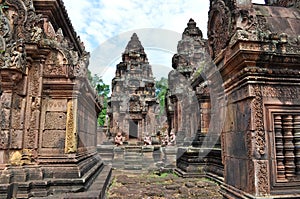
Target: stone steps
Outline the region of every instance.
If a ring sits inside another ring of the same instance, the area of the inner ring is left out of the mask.
[[[149,146],[137,145],[126,145],[118,147],[114,145],[99,145],[97,150],[100,155],[102,160],[107,164],[111,164],[113,169],[132,170],[132,171],[137,170],[146,170],[156,168],[157,162],[161,162],[163,158],[161,148],[160,146],[153,145]]]
[[[127,170],[142,170],[143,166],[142,164],[143,160],[143,156],[142,147],[140,146],[126,146],[124,152],[124,169]]]
[[[107,197],[105,196],[106,190],[110,182],[112,172],[112,168],[111,165],[105,165],[98,176],[97,176],[93,182],[93,184],[89,187],[87,191],[83,192],[75,193],[70,193],[64,194],[57,198],[68,199],[104,199]],[[55,196],[51,197],[51,196],[47,198],[55,198]]]

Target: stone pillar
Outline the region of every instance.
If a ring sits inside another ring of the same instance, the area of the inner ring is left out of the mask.
[[[77,150],[77,142],[78,138],[77,127],[77,100],[75,99],[71,99],[73,100],[69,100],[67,104],[67,109],[66,128],[65,149],[65,153],[75,153]]]

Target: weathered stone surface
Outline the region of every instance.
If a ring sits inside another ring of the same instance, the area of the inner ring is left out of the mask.
[[[239,191],[250,194],[252,198],[273,195],[281,195],[281,197],[291,197],[283,195],[291,193],[296,194],[300,194],[296,189],[300,186],[299,181],[294,178],[296,174],[296,156],[294,144],[298,138],[292,136],[292,131],[297,131],[297,121],[298,113],[293,111],[299,106],[299,102],[293,99],[298,98],[298,88],[294,88],[294,83],[300,80],[294,72],[299,72],[300,65],[295,62],[299,56],[299,47],[296,43],[300,30],[298,26],[299,22],[299,11],[296,1],[266,1],[269,6],[257,4],[253,5],[250,1],[232,1],[212,0],[210,6],[208,28],[208,43],[210,54],[222,77],[225,94],[228,100],[226,106],[227,113],[221,138],[222,150],[222,160],[225,166],[224,175],[224,182],[234,188],[224,187],[224,197],[229,198],[240,198]],[[274,129],[274,117],[276,117],[276,129]],[[296,124],[292,123],[296,117]],[[277,58],[269,58],[273,55]],[[290,186],[293,180],[293,187]],[[282,162],[284,157],[286,162]]]
[[[19,198],[42,197],[68,192],[82,191],[90,187],[94,180],[104,168],[103,163],[96,151],[96,134],[97,116],[101,110],[102,106],[101,102],[88,82],[87,75],[87,68],[89,56],[71,24],[64,6],[61,0],[46,1],[42,0],[7,0],[0,2],[0,84],[0,180],[1,188],[6,188],[9,192],[5,195],[1,189],[0,194],[0,198]],[[83,118],[83,122],[79,123],[79,119]],[[103,193],[99,194],[98,197],[103,197]],[[84,143],[79,146],[78,142]]]
[[[168,120],[169,128],[167,132],[174,131],[177,137],[177,145],[187,144],[188,145],[192,145],[193,140],[195,140],[197,136],[197,131],[199,127],[201,118],[202,120],[204,118],[200,116],[200,107],[197,101],[195,93],[192,88],[190,79],[193,73],[200,73],[203,68],[201,62],[207,51],[206,40],[203,39],[201,30],[196,26],[196,22],[192,19],[190,19],[182,35],[182,39],[178,43],[177,50],[178,52],[173,56],[172,63],[173,70],[169,73],[168,80],[169,88],[166,99],[167,115],[169,115]]]
[[[113,138],[119,132],[121,132],[125,138],[126,141],[132,139],[143,140],[146,135],[155,135],[157,123],[156,122],[156,115],[155,108],[157,104],[155,97],[155,81],[152,72],[152,68],[149,64],[146,53],[135,32],[128,43],[122,56],[122,61],[117,65],[116,74],[112,82],[112,91],[109,110],[110,124],[110,130]]]
[[[42,143],[42,147],[45,148],[59,148],[63,149],[65,145],[65,131],[63,130],[46,130],[43,132]]]
[[[223,198],[219,192],[220,188],[217,184],[208,181],[204,179],[196,179],[192,181],[189,179],[179,177],[172,174],[165,175],[161,176],[157,176],[152,174],[142,173],[144,174],[136,173],[132,173],[121,171],[113,171],[113,182],[108,190],[108,199],[115,198],[143,198],[147,197],[152,198],[191,198],[199,199],[210,198],[219,199]],[[126,183],[119,183],[119,178],[124,179],[125,174],[127,179],[134,179],[136,182],[136,184]],[[188,183],[192,183],[194,185],[198,184],[201,188],[195,186],[191,187],[184,186]]]
[[[64,112],[46,112],[45,121],[45,125],[44,127],[45,129],[60,130],[66,129],[66,113]]]

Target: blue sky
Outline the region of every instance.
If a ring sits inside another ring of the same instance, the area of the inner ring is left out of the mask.
[[[77,33],[85,44],[86,48],[91,54],[91,61],[90,70],[95,74],[101,75],[108,85],[115,73],[115,65],[120,61],[120,57],[133,32],[137,32],[148,56],[149,61],[152,66],[154,75],[158,80],[162,76],[166,76],[171,69],[171,59],[176,50],[177,43],[189,19],[193,18],[202,31],[205,38],[207,33],[207,23],[208,19],[209,0],[115,0],[63,0],[69,16],[74,27]],[[263,3],[263,0],[252,0],[253,3]],[[164,45],[165,40],[170,40],[169,44]],[[156,43],[153,47],[151,42]],[[165,37],[158,37],[163,34]]]

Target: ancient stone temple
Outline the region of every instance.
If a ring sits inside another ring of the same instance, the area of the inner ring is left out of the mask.
[[[169,74],[168,80],[169,88],[166,103],[169,127],[169,132],[172,130],[177,134],[177,144],[181,143],[185,140],[191,143],[196,137],[201,125],[200,120],[202,118],[200,114],[200,109],[195,92],[191,85],[191,76],[196,72],[200,74],[200,70],[199,66],[201,59],[207,51],[206,48],[206,40],[203,39],[201,30],[196,26],[196,22],[192,19],[190,19],[182,35],[182,39],[178,43],[177,50],[178,52],[172,57],[172,66],[174,69]]]
[[[209,53],[210,61],[201,54],[199,70],[191,71],[186,77],[190,80],[191,86],[197,97],[200,109],[200,116],[198,129],[202,133],[220,134],[222,151],[218,149],[218,143],[205,157],[201,157],[203,150],[187,149],[177,162],[180,168],[194,172],[197,165],[204,166],[204,175],[217,180],[221,183],[223,197],[228,198],[300,198],[299,163],[299,93],[300,51],[299,47],[300,21],[299,1],[267,1],[264,5],[254,4],[250,1],[235,1],[211,0],[208,25],[208,41],[206,42]],[[181,121],[177,119],[185,115],[178,110],[180,101],[172,100],[172,89],[170,95],[169,105],[178,105],[169,107],[169,121]],[[221,104],[218,111],[214,108],[216,104]],[[188,61],[186,65],[182,62],[181,66],[188,66]],[[170,74],[169,81],[173,78]],[[205,66],[201,70],[201,64]],[[193,120],[191,113],[189,117]],[[192,70],[187,67],[187,71]],[[216,122],[221,119],[221,123]],[[175,129],[179,128],[174,125]]]
[[[211,0],[208,25],[208,42],[211,55],[222,77],[224,90],[227,101],[226,106],[226,115],[221,137],[222,151],[222,159],[224,166],[224,178],[223,193],[226,198],[258,198],[262,197],[281,198],[300,198],[299,127],[299,94],[300,50],[299,45],[300,25],[300,18],[299,1],[266,1],[265,5],[252,4],[251,0],[243,1],[235,1]]]
[[[118,132],[122,133],[126,140],[133,139],[140,140],[147,134],[154,134],[156,130],[155,128],[156,120],[155,108],[157,103],[155,97],[155,82],[153,77],[152,70],[143,47],[136,34],[134,33],[127,45],[125,51],[122,55],[122,61],[117,66],[115,76],[112,81],[112,91],[110,103],[110,130],[114,136]]]
[[[77,192],[89,189],[93,181],[99,176],[106,172],[101,183],[105,187],[110,172],[109,168],[105,167],[96,151],[96,137],[97,117],[102,107],[101,102],[92,89],[87,79],[87,68],[89,60],[89,53],[85,51],[84,46],[74,31],[61,0],[1,0],[0,5],[0,73],[1,91],[0,106],[1,114],[0,137],[0,198],[21,198],[40,197],[68,192]],[[88,196],[101,197],[101,185],[98,190],[81,197],[85,198]]]
[[[217,123],[211,112],[211,107],[210,90],[207,86],[207,75],[210,74],[207,70],[208,66],[212,63],[208,51],[207,40],[203,38],[201,30],[196,26],[196,22],[192,19],[190,19],[182,35],[182,39],[178,42],[177,53],[173,56],[172,65],[174,69],[169,74],[169,90],[167,94],[167,99],[166,103],[169,125],[173,131],[177,134],[177,145],[178,147],[176,172],[180,175],[185,177],[196,176],[203,176],[214,175],[223,178],[223,166],[221,160],[221,151],[219,139],[219,135],[213,132],[213,130],[208,131],[211,117]]]

